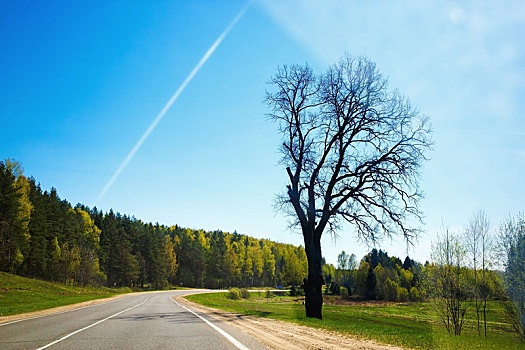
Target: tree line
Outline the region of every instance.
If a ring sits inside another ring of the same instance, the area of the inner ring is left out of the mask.
[[[468,312],[473,315],[478,335],[487,337],[487,315],[491,300],[504,300],[509,302],[503,303],[507,317],[516,332],[525,340],[525,218],[522,214],[504,220],[496,230],[491,230],[486,214],[481,210],[471,220],[465,229],[454,232],[445,227],[432,245],[431,262],[427,261],[423,264],[415,261],[407,256],[404,261],[381,250],[373,249],[358,262],[354,254],[349,255],[344,252],[339,253],[337,267],[332,264],[323,264],[323,276],[325,283],[325,294],[335,294],[345,298],[406,302],[407,301],[426,301],[430,303],[448,332],[455,335],[461,335]]]
[[[353,296],[361,299],[372,300],[399,301],[419,301],[425,298],[426,293],[422,282],[424,266],[407,256],[404,261],[394,256],[390,257],[387,252],[374,248],[362,258],[358,265],[354,254],[348,255],[344,251],[339,254],[337,268],[331,264],[323,264],[323,274],[326,285],[325,294],[341,294],[345,297]]]
[[[389,256],[387,252],[374,248],[360,260],[359,265],[354,254],[348,255],[343,251],[339,254],[337,267],[332,264],[323,264],[323,277],[326,284],[324,294],[340,295],[344,297],[368,300],[397,301],[401,302],[410,301],[423,301],[431,299],[435,294],[435,290],[438,285],[435,279],[438,274],[436,263],[427,261],[423,264],[412,259],[407,255],[404,260],[394,256]],[[501,272],[486,269],[484,272],[485,290],[489,299],[505,299],[506,295],[501,282]],[[472,281],[476,274],[473,269],[469,269],[465,266],[465,272]]]
[[[78,204],[74,207],[66,200],[61,199],[54,188],[48,191],[42,189],[35,179],[24,176],[21,164],[8,159],[0,162],[0,270],[21,275],[76,285],[88,285],[92,284],[159,289],[177,285],[214,288],[280,285],[300,285],[307,274],[307,263],[304,248],[251,237],[242,234],[188,229],[177,226],[168,226],[143,222],[133,217],[111,211],[104,213],[98,209]]]

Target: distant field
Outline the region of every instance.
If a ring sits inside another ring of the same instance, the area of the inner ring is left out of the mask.
[[[475,315],[471,310],[464,334],[457,337],[449,335],[444,328],[428,303],[379,304],[327,305],[323,307],[323,320],[307,319],[304,315],[304,305],[295,297],[286,297],[264,298],[264,293],[252,293],[252,299],[230,300],[225,297],[226,293],[215,293],[186,296],[188,300],[207,306],[254,316],[272,318],[349,334],[364,338],[377,340],[382,342],[411,348],[426,349],[525,349],[525,342],[521,342],[511,330],[511,326],[506,322],[501,302],[492,302],[489,306],[488,316],[489,322],[487,339],[479,338],[474,331],[475,323],[474,319]]]
[[[131,292],[130,288],[120,288],[116,289],[103,287],[94,288],[90,287],[77,287],[69,286],[57,283],[52,283],[34,279],[27,278],[2,272],[0,272],[0,316],[4,316],[40,310],[82,302],[90,300],[110,297],[119,294]]]

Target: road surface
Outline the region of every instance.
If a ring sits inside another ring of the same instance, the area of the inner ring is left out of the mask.
[[[120,299],[60,313],[8,323],[0,324],[0,349],[168,349],[246,349],[261,350],[266,348],[258,341],[233,327],[192,310],[173,301],[171,297],[175,295],[196,293],[191,291],[173,291],[169,292],[156,292],[130,295]]]

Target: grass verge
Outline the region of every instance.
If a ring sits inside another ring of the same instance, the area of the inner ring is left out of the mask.
[[[478,336],[475,330],[475,315],[471,310],[462,336],[453,336],[448,334],[428,303],[379,304],[333,305],[324,305],[323,310],[323,320],[311,319],[306,318],[304,314],[304,305],[294,297],[286,297],[264,298],[264,294],[260,295],[253,293],[250,299],[231,300],[226,298],[226,293],[187,295],[188,300],[207,306],[248,315],[271,318],[348,334],[389,344],[398,345],[409,348],[424,349],[525,349],[525,343],[520,341],[511,330],[511,326],[506,322],[502,304],[498,302],[490,302],[488,316],[488,332],[487,339]]]
[[[91,300],[110,297],[119,294],[132,292],[130,288],[85,287],[77,287],[56,283],[47,282],[43,281],[0,272],[0,316],[5,316],[57,307]]]

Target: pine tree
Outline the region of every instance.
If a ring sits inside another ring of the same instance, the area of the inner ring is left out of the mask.
[[[20,214],[21,210],[21,201],[22,193],[16,188],[16,177],[11,168],[5,162],[0,162],[0,270],[14,273],[22,263],[24,258],[22,251],[26,244],[27,237],[24,231],[25,222],[22,219]]]

